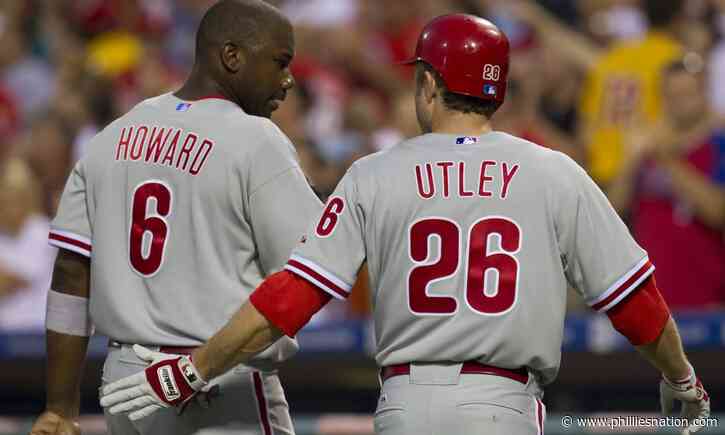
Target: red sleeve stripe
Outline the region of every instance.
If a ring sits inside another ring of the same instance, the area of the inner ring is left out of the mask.
[[[605,312],[613,307],[633,291],[642,282],[650,275],[652,274],[655,268],[646,256],[642,261],[641,261],[631,270],[621,278],[601,296],[590,305],[596,311]]]
[[[91,256],[92,246],[89,239],[65,231],[51,230],[49,233],[49,244],[61,248],[89,257]]]
[[[334,277],[323,269],[313,263],[295,256],[292,257],[284,267],[284,269],[294,273],[310,282],[337,299],[344,299],[348,297],[351,287],[344,283],[344,288],[332,280],[338,281],[340,280]],[[303,260],[303,263],[298,260]]]

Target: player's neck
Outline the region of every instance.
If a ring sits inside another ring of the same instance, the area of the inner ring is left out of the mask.
[[[484,116],[473,114],[466,114],[459,112],[452,112],[448,111],[442,116],[434,116],[432,122],[432,132],[437,133],[461,135],[462,136],[479,136],[492,131],[491,123]]]
[[[230,96],[225,93],[224,90],[217,82],[207,75],[201,74],[197,71],[192,71],[191,74],[181,87],[173,94],[178,98],[189,101],[192,101],[207,97],[211,95],[219,95],[231,100]]]

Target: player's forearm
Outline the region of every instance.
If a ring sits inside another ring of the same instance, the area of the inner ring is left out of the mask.
[[[48,330],[46,338],[47,344],[47,382],[46,409],[54,412],[64,417],[75,417],[79,414],[80,391],[80,383],[83,370],[88,341],[88,337],[75,336],[63,334]]]
[[[212,337],[206,344],[195,351],[192,356],[193,362],[203,379],[209,380],[224,373],[237,365],[245,362],[258,353],[262,351],[279,339],[283,334],[267,320],[250,302],[246,302],[227,324]]]
[[[87,301],[90,291],[90,260],[86,257],[61,248],[55,261],[51,286],[53,290],[49,294],[46,323],[51,329],[46,330],[47,364],[47,390],[46,409],[65,417],[76,417],[79,411],[80,391],[80,382],[84,365],[90,327],[79,328],[78,325],[90,325],[87,309]],[[69,305],[63,295],[74,300]],[[86,300],[86,304],[79,307],[78,301]],[[55,293],[56,297],[50,298]]]
[[[725,190],[711,183],[696,170],[687,163],[675,158],[666,158],[661,160],[664,168],[671,174],[673,187],[682,199],[690,204],[694,209],[696,214],[705,222],[709,225],[715,228],[725,228]]]
[[[672,380],[686,378],[689,374],[689,364],[683,350],[682,343],[674,320],[671,317],[664,329],[658,338],[651,343],[636,347],[641,354],[667,378]]]

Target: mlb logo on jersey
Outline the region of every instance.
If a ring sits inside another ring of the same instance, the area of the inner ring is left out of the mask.
[[[183,112],[187,111],[191,106],[193,104],[189,103],[179,103],[176,107],[176,111]]]
[[[483,94],[486,95],[491,96],[495,96],[497,93],[497,89],[496,85],[486,84],[483,87]]]
[[[464,145],[476,143],[478,139],[477,137],[458,137],[456,140],[456,144],[460,145]]]

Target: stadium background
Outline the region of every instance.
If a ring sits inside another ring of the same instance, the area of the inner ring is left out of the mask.
[[[720,133],[725,106],[725,0],[688,0],[669,28],[653,29],[639,0],[277,0],[296,26],[297,54],[292,68],[298,85],[273,118],[294,142],[306,173],[323,200],[353,160],[417,134],[410,72],[394,63],[412,53],[419,30],[430,17],[449,12],[472,12],[495,21],[510,37],[513,49],[509,100],[493,120],[495,128],[516,134],[571,155],[597,178],[644,246],[662,259],[657,278],[678,319],[688,352],[713,398],[713,411],[720,414],[721,427],[705,433],[725,433],[725,247],[722,215],[705,209],[685,191],[671,187],[671,178],[653,176],[641,181],[664,151],[699,169],[690,175],[721,196],[725,177],[725,135]],[[139,100],[175,89],[190,69],[196,24],[212,0],[4,0],[0,2],[0,276],[0,434],[27,433],[31,418],[42,410],[44,399],[44,303],[55,252],[46,244],[47,228],[70,168],[83,153],[88,138]],[[370,354],[371,342],[364,277],[357,285],[350,303],[331,304],[300,336],[303,351],[280,371],[300,434],[369,434],[379,383]],[[593,315],[572,292],[560,378],[546,391],[547,433],[588,433],[583,427],[565,430],[560,423],[562,414],[655,415],[658,408],[657,375],[613,329],[606,318]],[[616,69],[652,68],[663,44],[674,46],[693,82],[663,82],[660,70],[653,75],[655,99],[642,117],[635,108],[646,91],[622,83]],[[94,337],[83,387],[84,434],[104,433],[96,393],[106,339]],[[597,111],[617,114],[618,140],[597,142],[591,133],[614,122],[595,116]],[[607,53],[641,44],[640,56],[619,58],[619,65],[604,64]],[[675,433],[631,428],[616,433]],[[678,265],[665,277],[661,263]],[[653,152],[660,142],[669,150]],[[594,89],[599,85],[607,91],[600,96]],[[655,228],[655,238],[641,228]]]

